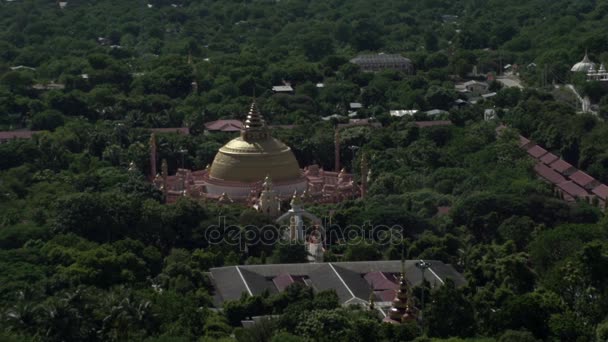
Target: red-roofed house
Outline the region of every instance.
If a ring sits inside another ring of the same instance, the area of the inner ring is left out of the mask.
[[[571,181],[567,181],[557,184],[557,189],[562,196],[564,200],[571,202],[577,200],[575,199],[588,200],[591,195],[583,188]]]
[[[541,162],[547,165],[551,165],[550,164],[560,158],[557,157],[557,156],[551,153],[547,153],[542,157],[540,159]]]
[[[592,193],[597,196],[599,207],[605,210],[607,208],[608,200],[608,186],[604,184],[602,184],[592,189]]]
[[[437,216],[443,216],[449,214],[450,209],[451,211],[451,206],[438,206],[437,209]]]
[[[577,169],[570,164],[565,161],[561,159],[558,159],[550,164],[550,167],[562,175],[566,177],[567,177],[577,171]]]
[[[558,173],[549,167],[541,163],[537,163],[534,167],[535,172],[543,179],[554,185],[556,185],[562,183],[566,181],[566,179]]]
[[[536,159],[539,159],[548,152],[546,150],[538,145],[534,145],[528,149],[527,152],[529,155]]]
[[[576,184],[588,190],[591,190],[596,187],[600,185],[600,183],[595,179],[589,175],[582,171],[578,170],[571,175],[569,176],[570,180],[574,181]]]
[[[395,290],[399,288],[394,276],[389,273],[382,272],[373,272],[367,273],[364,277],[365,279],[374,291],[383,290]]]
[[[242,130],[242,122],[239,120],[218,120],[205,123],[205,127],[207,131],[213,131],[232,132],[236,132]]]
[[[34,131],[26,130],[24,131],[1,131],[0,134],[0,143],[4,143],[14,139],[30,139],[35,134],[40,132],[38,131]]]

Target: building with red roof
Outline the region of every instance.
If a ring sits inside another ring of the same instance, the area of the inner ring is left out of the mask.
[[[564,200],[569,201],[567,202],[572,202],[578,199],[583,200],[587,200],[591,197],[589,193],[583,188],[578,185],[572,181],[568,181],[557,184],[557,189],[558,193],[560,193]]]
[[[598,202],[599,207],[605,210],[607,208],[608,200],[608,186],[604,184],[600,184],[599,186],[595,187],[592,191],[593,194],[597,196]]]
[[[34,134],[39,133],[41,132],[39,131],[22,130],[20,131],[0,131],[0,143],[4,143],[15,139],[31,139]]]
[[[566,177],[567,177],[577,171],[577,169],[573,166],[562,159],[558,159],[550,164],[549,166],[556,171],[562,175]]]
[[[536,159],[539,159],[547,153],[548,153],[547,150],[546,150],[538,145],[534,145],[528,149],[527,152],[529,155]]]
[[[543,179],[552,184],[555,185],[565,182],[566,180],[564,177],[549,167],[541,163],[537,163],[534,167],[534,169],[538,176],[539,176]]]
[[[240,132],[243,127],[242,121],[238,120],[218,120],[205,123],[205,129],[208,131],[234,132]]]
[[[582,171],[578,170],[571,175],[569,176],[570,180],[574,181],[576,184],[588,190],[591,190],[601,184],[595,179],[586,173]]]
[[[559,159],[559,157],[558,157],[552,153],[549,152],[540,158],[540,161],[545,164],[548,165],[549,165],[553,162]]]

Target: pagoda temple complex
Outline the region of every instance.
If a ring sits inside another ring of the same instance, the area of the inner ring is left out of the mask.
[[[213,201],[235,202],[258,207],[262,192],[266,190],[264,201],[268,202],[268,185],[272,184],[272,194],[279,202],[291,198],[294,193],[301,194],[303,201],[313,203],[334,203],[365,194],[367,177],[363,177],[361,185],[356,184],[352,175],[344,169],[338,170],[340,161],[336,160],[336,170],[328,171],[317,165],[310,165],[301,169],[290,147],[272,136],[269,128],[253,100],[239,135],[219,149],[211,165],[203,170],[178,169],[175,175],[168,175],[165,167],[161,167],[162,172],[153,179],[154,185],[164,193],[167,203],[175,202],[179,197],[185,196]],[[157,161],[156,142],[153,134],[151,138],[151,153],[150,160],[152,173],[156,171]],[[361,164],[364,175],[368,173],[367,161]],[[274,208],[264,212],[277,214]],[[336,132],[336,145],[339,145],[339,136]]]

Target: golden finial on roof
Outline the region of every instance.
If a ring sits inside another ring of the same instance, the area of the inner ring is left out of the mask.
[[[264,119],[258,109],[255,99],[254,99],[251,104],[249,111],[245,120],[243,124],[243,128],[241,132],[242,138],[247,141],[264,140],[269,138],[269,133]]]

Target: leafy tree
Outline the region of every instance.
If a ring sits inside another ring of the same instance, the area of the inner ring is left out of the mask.
[[[458,336],[464,337],[472,335],[475,331],[475,323],[473,315],[473,307],[464,296],[461,290],[457,289],[454,282],[448,278],[444,285],[437,289],[432,295],[430,305],[425,309],[424,314],[427,333],[433,336],[443,337]]]
[[[307,261],[308,252],[306,250],[304,244],[294,243],[281,243],[276,246],[274,251],[272,255],[272,258],[275,263],[302,263]]]

